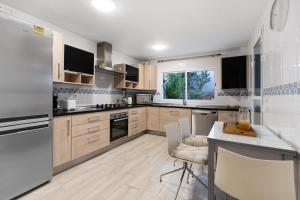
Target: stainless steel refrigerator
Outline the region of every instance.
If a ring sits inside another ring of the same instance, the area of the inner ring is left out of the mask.
[[[50,35],[38,28],[34,29],[32,25],[27,24],[19,20],[0,11],[0,200],[10,199],[17,196],[50,180],[52,176],[52,81],[52,39]]]

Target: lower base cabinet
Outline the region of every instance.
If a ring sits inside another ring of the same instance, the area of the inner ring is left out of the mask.
[[[144,106],[143,108],[138,108],[130,109],[129,112],[129,117],[128,132],[128,136],[131,136],[146,130],[147,128],[147,124],[146,126],[147,120],[147,110]]]
[[[71,161],[71,152],[72,144],[71,146],[72,141],[71,128],[71,119],[70,115],[65,117],[58,117],[54,118],[53,123],[53,128],[54,126],[53,133],[53,166],[55,167],[63,164],[69,161]]]
[[[72,138],[72,159],[76,159],[80,157],[98,150],[109,145],[110,143],[109,133],[109,129],[105,129],[103,130],[97,131],[93,133],[91,133],[84,135],[79,136]]]

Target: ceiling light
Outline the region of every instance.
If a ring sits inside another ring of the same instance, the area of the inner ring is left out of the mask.
[[[113,0],[93,0],[92,3],[93,6],[97,9],[103,12],[110,12],[114,10],[115,8],[115,2],[114,4]]]
[[[166,49],[168,47],[166,45],[162,44],[156,44],[151,47],[156,51],[161,51]]]

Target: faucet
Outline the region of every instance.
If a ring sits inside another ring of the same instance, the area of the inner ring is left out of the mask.
[[[186,106],[187,104],[186,98],[184,96],[183,101],[183,105]]]

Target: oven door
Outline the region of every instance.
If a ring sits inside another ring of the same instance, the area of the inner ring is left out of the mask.
[[[115,119],[111,119],[110,122],[110,140],[111,142],[123,137],[128,136],[128,117],[124,117],[124,118]]]

